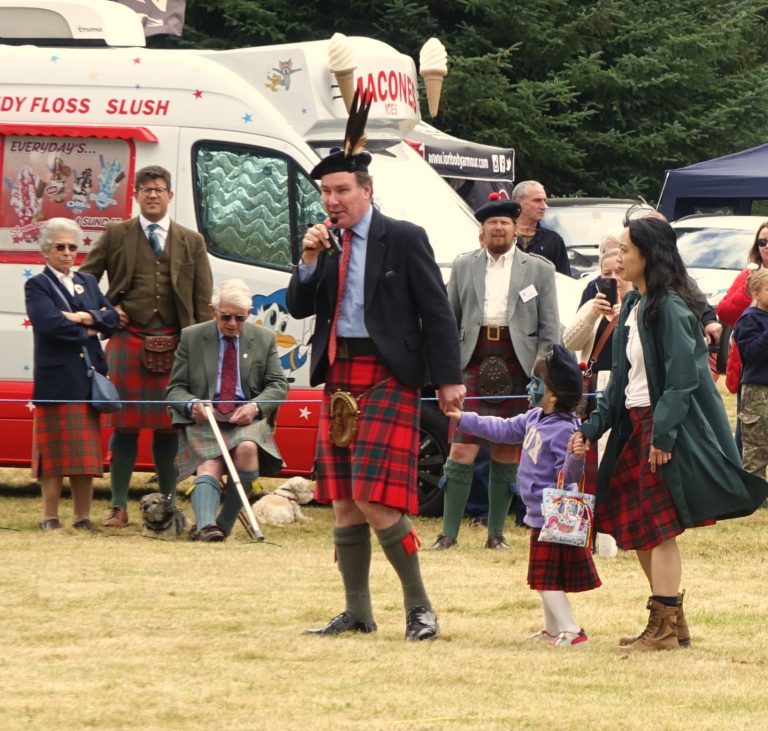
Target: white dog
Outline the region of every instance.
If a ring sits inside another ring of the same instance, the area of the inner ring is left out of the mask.
[[[301,477],[293,477],[281,485],[272,492],[266,494],[254,504],[253,511],[257,522],[261,524],[282,525],[297,521],[305,521],[309,519],[303,515],[299,506],[309,503],[313,497],[313,489],[314,483]]]

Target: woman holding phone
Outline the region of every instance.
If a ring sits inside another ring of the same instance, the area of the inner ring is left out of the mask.
[[[577,312],[572,323],[566,328],[563,337],[563,344],[570,350],[579,351],[579,359],[587,364],[590,376],[589,393],[594,394],[606,385],[611,366],[611,346],[613,330],[623,297],[631,288],[632,284],[621,278],[617,270],[618,240],[609,236],[604,242],[600,262],[601,276],[596,280],[597,294],[583,303]],[[583,418],[587,418],[595,404],[595,396],[587,397]],[[594,285],[591,281],[584,292],[594,291]],[[596,452],[588,458],[596,465]]]

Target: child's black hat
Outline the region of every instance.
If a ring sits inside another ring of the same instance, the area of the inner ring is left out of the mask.
[[[555,390],[570,394],[581,394],[583,389],[583,374],[579,365],[570,351],[562,345],[555,344],[552,350],[546,357],[547,377]]]

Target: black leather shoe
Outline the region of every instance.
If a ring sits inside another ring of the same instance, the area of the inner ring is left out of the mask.
[[[509,546],[504,539],[503,535],[494,535],[496,536],[489,537],[486,542],[485,547],[489,549],[502,551],[509,550]]]
[[[433,611],[429,610],[422,606],[418,606],[410,609],[407,614],[406,631],[405,639],[409,641],[434,640],[438,635],[439,631],[436,615]]]
[[[436,551],[441,550],[445,550],[454,546],[457,544],[457,540],[450,536],[440,534],[434,544],[424,550]]]
[[[306,635],[331,636],[339,635],[348,632],[359,633],[372,633],[377,631],[377,626],[375,622],[365,623],[357,620],[345,611],[330,620],[330,621],[325,627],[306,630],[302,633]]]

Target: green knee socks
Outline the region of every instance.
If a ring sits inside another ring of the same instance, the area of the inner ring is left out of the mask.
[[[489,488],[488,537],[503,535],[505,520],[510,507],[513,495],[513,486],[516,480],[518,464],[499,463],[492,460],[490,465]]]
[[[345,610],[357,620],[369,624],[373,623],[373,618],[369,584],[369,575],[371,559],[371,546],[370,529],[367,523],[344,527],[334,527],[333,532],[337,564],[342,577],[345,592],[346,606]]]
[[[216,521],[221,530],[229,537],[239,514],[243,506],[242,501],[234,483],[231,479],[228,479],[220,512],[217,517]],[[252,492],[252,484],[254,480],[258,478],[259,474],[258,470],[238,470],[238,475],[245,494],[248,498]]]
[[[404,603],[406,610],[416,607],[424,607],[428,610],[432,609],[421,575],[417,547],[417,540],[411,539],[412,525],[407,516],[403,515],[399,521],[390,527],[385,529],[376,531],[377,537],[387,558],[397,573],[402,585],[404,598]]]
[[[178,433],[169,433],[154,431],[152,445],[153,459],[157,473],[160,492],[170,496],[175,506],[177,475],[175,460],[178,450]]]
[[[135,465],[137,453],[138,434],[114,431],[111,437],[110,444],[111,453],[110,474],[112,497],[112,506],[127,507],[128,492],[131,478]]]
[[[446,482],[444,493],[444,514],[442,534],[457,539],[459,529],[466,507],[471,488],[474,470],[474,464],[462,464],[449,459],[445,462],[444,471]]]

